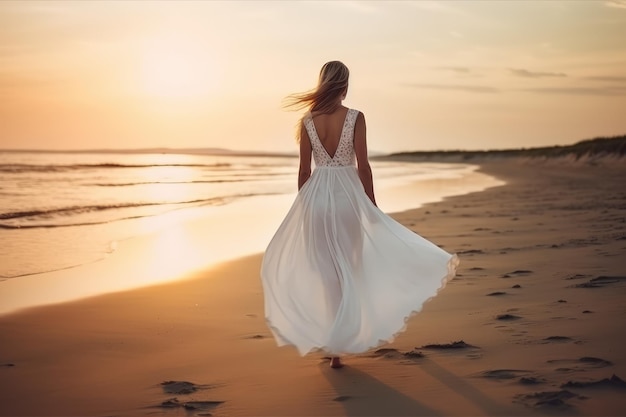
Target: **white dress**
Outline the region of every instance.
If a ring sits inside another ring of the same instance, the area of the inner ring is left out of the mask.
[[[302,356],[314,351],[322,351],[335,355],[359,353],[392,341],[397,334],[404,330],[407,319],[416,312],[454,276],[458,259],[400,224],[374,206],[366,194],[357,172],[353,141],[358,110],[348,109],[337,150],[331,158],[320,141],[312,118],[308,113],[303,121],[311,142],[315,168],[309,179],[301,188],[291,208],[268,246],[263,259],[261,274],[264,292],[266,320],[279,346],[294,345]]]

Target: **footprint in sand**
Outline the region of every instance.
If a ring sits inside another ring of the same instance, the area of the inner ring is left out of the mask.
[[[215,386],[204,384],[205,385],[196,384],[186,381],[165,381],[160,384],[165,394],[174,394],[179,395],[190,394],[203,389],[213,388]]]
[[[508,314],[502,314],[495,316],[496,320],[503,321],[512,321],[522,319],[522,318],[523,317],[511,314],[510,314],[506,313]]]
[[[404,352],[403,354],[405,358],[414,359],[419,359],[425,357],[425,356],[422,352],[415,350],[411,350],[413,351]]]
[[[350,399],[352,397],[347,395],[343,395],[334,398],[333,401],[340,402],[346,401]]]
[[[224,401],[209,401],[211,400],[202,401],[196,400],[184,402],[179,401],[178,399],[174,397],[167,400],[154,407],[172,409],[177,408],[182,408],[188,411],[207,411],[212,409],[224,403]],[[209,414],[197,414],[200,415],[211,415]]]
[[[547,342],[568,342],[573,341],[573,339],[569,337],[565,336],[550,336],[545,338],[541,340],[543,340]]]
[[[532,377],[523,377],[519,378],[518,382],[523,385],[536,385],[541,384],[546,382],[547,381],[543,378],[535,377],[530,376]]]
[[[598,368],[608,367],[613,365],[613,363],[607,360],[599,358],[593,357],[582,357],[577,359],[560,359],[548,360],[547,363],[556,365],[560,366],[554,370],[560,372],[584,371],[589,369]]]
[[[514,343],[527,345],[530,344],[542,344],[561,343],[565,344],[566,343],[582,344],[585,342],[580,340],[576,340],[567,336],[563,336],[558,335],[554,336],[551,336],[540,339],[528,339],[519,341]]]
[[[401,352],[396,349],[390,348],[382,348],[370,353],[363,356],[369,357],[376,358],[380,357],[390,359],[396,359],[401,357]]]
[[[514,397],[515,398],[514,402],[521,403],[529,407],[534,408],[546,409],[563,410],[571,409],[574,406],[568,402],[571,400],[579,400],[586,399],[586,397],[576,394],[566,390],[561,390],[557,391],[550,391],[538,392],[530,394],[519,394]]]
[[[575,317],[557,316],[553,316],[549,318],[552,320],[577,320],[577,318]]]
[[[443,344],[428,344],[416,349],[423,349],[443,351],[461,351],[466,352],[465,355],[468,359],[472,359],[473,360],[482,358],[483,355],[480,351],[480,347],[473,345],[467,343],[462,340]]]
[[[571,274],[564,278],[566,280],[570,280],[587,279],[591,277],[592,276],[585,274]]]
[[[423,353],[416,350],[409,351],[405,352],[401,352],[396,349],[390,348],[381,348],[369,354],[363,355],[366,357],[376,358],[380,357],[388,359],[420,359],[426,356]]]
[[[442,344],[429,344],[417,347],[410,351],[402,352],[396,349],[390,348],[382,348],[370,353],[362,355],[363,357],[392,359],[397,360],[403,360],[404,363],[409,364],[418,361],[427,356],[419,349],[450,351],[461,351],[470,350],[466,355],[468,359],[480,359],[483,355],[478,351],[480,348],[466,343],[462,340],[450,343]]]
[[[527,276],[533,273],[533,271],[531,270],[514,270],[516,271],[509,272],[502,275],[501,278],[521,277]]]
[[[532,375],[532,371],[515,369],[498,369],[483,371],[474,376],[477,377],[501,381],[504,380],[510,380],[517,379],[517,383],[524,385],[536,385],[545,383],[546,379]]]
[[[244,336],[243,339],[251,339],[255,340],[264,339],[268,337],[267,335],[257,334],[252,335]]]
[[[489,379],[500,380],[508,380],[518,378],[521,376],[531,373],[532,372],[528,370],[508,369],[496,369],[494,370],[488,370],[480,372],[475,376]]]
[[[573,285],[572,287],[577,288],[601,288],[609,285],[614,284],[626,283],[626,276],[599,276],[584,283],[578,284]]]
[[[621,379],[617,375],[613,374],[610,378],[606,378],[599,380],[577,381],[569,381],[561,385],[561,388],[605,388],[626,389],[626,382]]]
[[[463,256],[479,254],[484,254],[484,252],[482,250],[472,249],[470,250],[460,251],[456,253],[459,255],[465,255]]]
[[[421,346],[421,349],[444,350],[468,349],[475,349],[479,347],[468,344],[462,340],[444,344],[429,344]],[[415,348],[418,349],[420,348]]]
[[[188,411],[208,411],[224,403],[224,401],[204,400],[198,400],[180,401],[177,397],[173,397],[164,401],[160,404],[153,407],[171,409],[178,408],[182,408]],[[196,393],[197,391],[216,387],[215,385],[201,384],[197,384],[186,381],[165,381],[160,384],[164,393],[171,395],[187,395]],[[210,415],[212,414],[195,414],[199,416]]]
[[[224,403],[224,401],[190,401],[183,404],[183,408],[187,410],[208,410],[216,407]]]

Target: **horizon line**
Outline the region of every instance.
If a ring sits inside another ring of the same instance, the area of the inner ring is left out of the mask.
[[[298,156],[298,151],[290,152],[267,151],[257,150],[235,150],[224,148],[217,148],[213,147],[201,148],[196,147],[186,148],[162,147],[152,147],[150,148],[107,148],[85,149],[32,149],[0,148],[0,152],[22,153],[158,153],[220,155],[261,156],[278,156],[289,157]],[[484,152],[493,152],[538,149],[555,148],[573,146],[579,143],[595,140],[604,139],[611,139],[626,138],[626,133],[621,135],[605,136],[598,136],[591,138],[578,140],[569,144],[526,147],[519,147],[488,149],[477,149],[471,150],[467,149],[411,150],[401,150],[389,152],[385,152],[373,150],[368,151],[374,156],[385,156],[397,154],[416,153],[461,153]]]

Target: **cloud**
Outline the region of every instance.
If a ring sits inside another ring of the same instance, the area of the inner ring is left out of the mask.
[[[593,96],[615,97],[616,96],[626,96],[626,86],[602,87],[543,87],[520,89],[507,89],[503,90],[495,87],[480,85],[444,84],[405,83],[404,85],[411,88],[445,91],[457,91],[470,93],[487,94],[499,93],[505,91],[518,91],[539,94],[564,95]],[[620,77],[608,77],[611,78],[622,78]]]
[[[536,78],[559,77],[566,77],[567,75],[563,73],[543,72],[535,72],[524,69],[518,69],[510,68],[509,70],[512,74],[520,77],[531,78]]]
[[[626,83],[626,76],[588,76],[590,77],[586,77],[583,79],[594,81],[609,82],[622,83]]]
[[[626,1],[624,0],[610,0],[604,2],[604,5],[608,7],[615,8],[626,9]]]
[[[606,88],[582,87],[545,87],[541,88],[531,88],[519,90],[526,92],[542,94],[572,95],[597,96],[622,96],[626,95],[626,87]]]
[[[467,85],[445,84],[422,84],[408,83],[407,86],[415,88],[424,89],[438,90],[453,91],[459,91],[473,93],[497,93],[501,90],[493,87],[473,85]]]
[[[450,66],[445,66],[443,67],[437,67],[437,69],[439,69],[454,72],[452,73],[463,74],[467,74],[471,73],[471,72],[470,68],[466,67]]]
[[[434,70],[443,71],[452,74],[457,77],[466,79],[473,78],[481,78],[485,76],[480,72],[485,69],[477,68],[473,68],[461,66],[440,66],[438,67],[433,67]]]

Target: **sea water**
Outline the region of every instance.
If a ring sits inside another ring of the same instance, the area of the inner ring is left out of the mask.
[[[261,156],[145,153],[118,153],[0,152],[0,313],[51,302],[63,301],[165,281],[220,261],[262,251],[283,218],[295,196],[298,159],[292,156]],[[374,161],[372,165],[380,208],[387,212],[405,210],[446,196],[480,190],[497,183],[488,177],[469,185],[461,180],[474,173],[477,167],[461,164],[430,164]],[[440,186],[423,193],[415,192],[415,184],[436,181]]]

